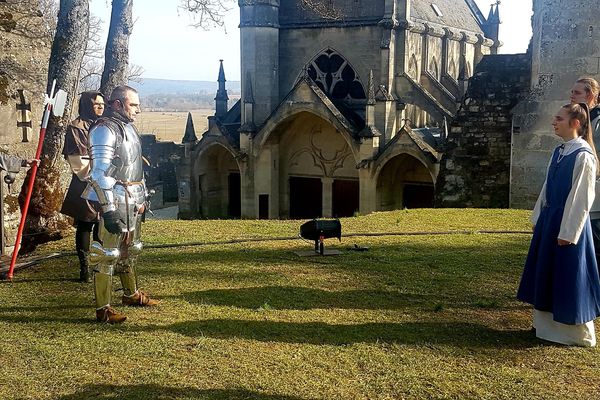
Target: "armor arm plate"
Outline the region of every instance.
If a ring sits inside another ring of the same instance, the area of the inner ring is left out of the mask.
[[[111,130],[108,126],[100,124],[95,126],[90,130],[89,147],[89,154],[91,161],[91,166],[89,178],[90,185],[94,190],[102,207],[103,212],[112,211],[116,210],[116,206],[114,202],[114,197],[113,188],[116,182],[112,174],[115,168],[112,162],[115,156],[115,148],[117,144],[117,140],[116,133]]]

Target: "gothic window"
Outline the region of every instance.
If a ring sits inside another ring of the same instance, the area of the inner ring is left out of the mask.
[[[307,74],[319,87],[326,94],[333,100],[355,100],[366,99],[365,91],[358,75],[349,63],[338,53],[334,50],[328,49],[318,56],[308,65]]]
[[[455,60],[450,60],[448,68],[448,75],[452,77],[452,78],[456,80],[457,78],[457,72],[456,65],[454,61]]]
[[[439,72],[438,65],[437,61],[435,57],[433,57],[430,63],[429,67],[429,71],[433,77],[437,80],[439,80]]]
[[[418,65],[417,60],[415,55],[413,54],[410,59],[409,64],[408,71],[408,75],[415,80],[418,80]]]
[[[361,0],[355,0],[353,1],[352,10],[352,15],[355,17],[359,17],[361,13],[361,9],[362,5],[361,4]]]

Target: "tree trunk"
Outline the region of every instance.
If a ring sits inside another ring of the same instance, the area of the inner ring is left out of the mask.
[[[57,25],[50,56],[47,89],[49,94],[53,82],[56,78],[56,88],[65,90],[68,94],[64,115],[50,118],[42,148],[41,161],[34,184],[22,246],[22,252],[31,251],[36,245],[62,237],[61,233],[68,225],[66,220],[59,212],[70,175],[66,169],[61,156],[65,131],[71,117],[71,110],[78,82],[78,76],[89,32],[89,0],[60,0],[60,6]],[[22,207],[31,173],[28,172],[19,197]]]
[[[109,97],[113,89],[118,86],[127,84],[128,80],[128,53],[129,37],[132,33],[133,25],[132,12],[133,0],[113,0],[112,5],[111,18],[105,53],[105,60],[104,69],[102,74],[100,91]]]

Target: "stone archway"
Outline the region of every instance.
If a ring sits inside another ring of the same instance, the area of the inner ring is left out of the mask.
[[[415,157],[407,153],[402,153],[389,160],[382,168],[377,179],[377,211],[387,211],[396,209],[433,207],[434,197],[434,182],[431,173],[425,164]]]
[[[196,161],[194,165],[192,179],[195,179],[197,214],[199,218],[240,218],[241,212],[241,196],[240,169],[231,151],[220,144],[213,144],[203,150],[201,154],[196,157]]]
[[[263,144],[257,162],[255,177],[257,195],[269,200],[270,217],[291,218],[339,217],[352,215],[359,209],[359,180],[354,152],[347,138],[348,134],[344,134],[328,121],[310,112],[304,111],[293,115],[278,124]]]

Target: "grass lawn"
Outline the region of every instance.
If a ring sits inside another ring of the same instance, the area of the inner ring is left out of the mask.
[[[342,256],[299,258],[293,251],[312,248],[300,240],[249,242],[233,244],[146,249],[139,262],[140,284],[162,302],[154,309],[125,309],[115,300],[117,308],[126,312],[128,320],[118,327],[94,322],[92,285],[75,282],[79,270],[74,256],[50,260],[30,269],[17,272],[13,282],[0,283],[0,330],[6,343],[0,348],[0,399],[276,399],[295,400],[326,399],[600,399],[600,350],[560,346],[538,341],[530,330],[530,308],[514,299],[530,238],[529,234],[491,234],[464,233],[447,235],[383,236],[355,236],[327,241],[328,247],[343,250]],[[378,232],[413,232],[497,230],[528,231],[528,210],[450,210],[436,209],[386,212],[342,220],[343,234]],[[150,221],[144,225],[146,245],[292,236],[297,234],[301,221]],[[37,252],[72,251],[72,238],[41,247]],[[370,247],[366,252],[347,251],[353,244]]]

